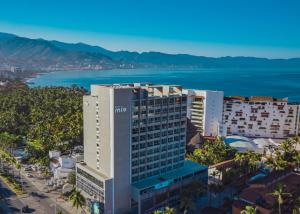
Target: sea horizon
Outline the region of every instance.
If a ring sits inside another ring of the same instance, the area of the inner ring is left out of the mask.
[[[131,83],[136,82],[147,82],[155,84],[172,84],[181,85],[185,88],[189,88],[205,90],[213,90],[224,91],[225,96],[271,96],[279,98],[283,98],[288,97],[289,102],[300,102],[300,69],[252,68],[222,68],[180,69],[146,68],[148,69],[123,69],[101,70],[78,70],[54,71],[46,73],[41,73],[25,81],[32,87],[43,86],[66,86],[77,85],[89,90],[91,84]]]

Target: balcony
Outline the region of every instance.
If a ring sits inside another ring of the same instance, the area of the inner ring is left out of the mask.
[[[202,116],[198,116],[192,115],[191,120],[203,120],[203,116],[201,115]]]

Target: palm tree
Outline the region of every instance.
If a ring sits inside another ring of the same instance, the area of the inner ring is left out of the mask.
[[[261,159],[261,155],[257,154],[252,151],[247,151],[246,155],[248,160],[248,165],[249,163],[250,170],[255,171],[257,168],[257,166],[259,162]]]
[[[287,196],[291,196],[291,194],[289,193],[285,193],[284,190],[284,186],[281,184],[279,184],[274,191],[275,192],[269,193],[269,194],[277,198],[278,206],[278,208],[279,214],[281,214],[281,206],[284,202],[284,198],[282,197]]]
[[[173,208],[171,208],[167,206],[167,207],[164,208],[164,212],[162,213],[167,214],[175,214],[175,209]]]
[[[70,195],[69,198],[72,203],[72,206],[77,208],[76,209],[78,210],[79,206],[83,211],[83,207],[86,203],[86,200],[82,194],[81,195],[81,191],[78,190],[74,187],[72,190]]]
[[[284,159],[281,154],[280,151],[277,150],[275,153],[275,157],[272,157],[268,158],[267,165],[275,170],[283,170],[289,166],[289,165],[288,161],[284,160]]]
[[[287,161],[291,161],[292,157],[296,150],[295,150],[297,143],[296,139],[290,138],[286,140],[281,143],[279,147],[280,149],[283,153],[283,159]]]
[[[246,157],[244,153],[236,153],[235,156],[234,160],[239,163],[239,166],[242,166],[246,159]]]
[[[257,209],[251,206],[246,206],[244,210],[241,211],[241,214],[256,214]]]

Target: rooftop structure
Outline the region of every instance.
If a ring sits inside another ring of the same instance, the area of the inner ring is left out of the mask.
[[[227,136],[224,140],[225,144],[226,143],[237,150],[239,152],[253,151],[256,153],[264,154],[268,155],[273,153],[274,152],[273,150],[278,147],[279,144],[273,141],[272,139],[260,138],[251,139],[246,137],[233,135],[235,136]]]

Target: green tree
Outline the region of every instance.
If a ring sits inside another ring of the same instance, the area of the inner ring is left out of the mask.
[[[215,142],[206,141],[205,143],[200,146],[200,148],[194,150],[193,153],[187,155],[187,159],[206,165],[213,165],[220,162],[234,158],[236,151],[236,150],[232,148],[228,145],[224,143],[222,138],[218,138]]]
[[[47,158],[49,150],[57,149],[63,152],[67,151],[75,145],[80,144],[83,136],[82,125],[83,116],[82,115],[82,98],[85,92],[82,88],[74,87],[69,88],[59,87],[34,88],[24,87],[12,87],[10,90],[0,91],[0,148],[7,150],[13,149],[20,138],[27,139],[28,144],[26,150],[30,161],[34,163],[39,162],[44,165],[49,164]],[[8,135],[15,136],[19,136],[12,143]]]

